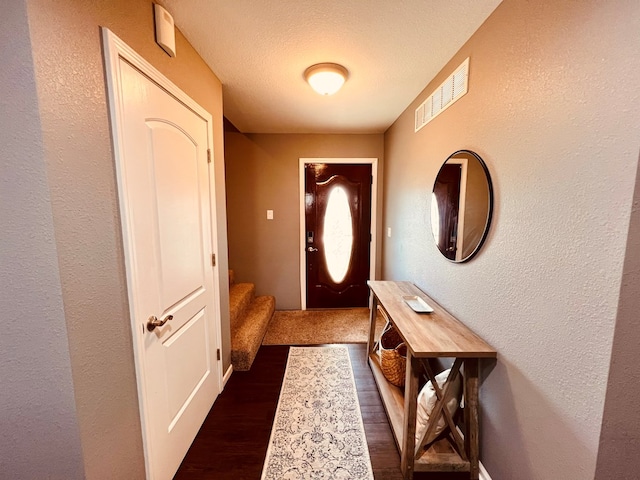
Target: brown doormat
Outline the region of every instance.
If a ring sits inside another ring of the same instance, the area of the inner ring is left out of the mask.
[[[352,309],[275,311],[262,343],[264,345],[309,345],[347,343],[364,343],[368,342],[369,322],[369,308],[356,308]],[[376,324],[376,340],[384,326],[384,320],[379,314]]]

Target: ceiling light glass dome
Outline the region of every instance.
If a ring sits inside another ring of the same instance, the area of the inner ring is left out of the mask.
[[[311,66],[306,70],[304,75],[306,80],[315,91],[322,95],[333,95],[340,89],[346,80],[348,73],[347,69],[340,65],[332,63],[322,63]]]

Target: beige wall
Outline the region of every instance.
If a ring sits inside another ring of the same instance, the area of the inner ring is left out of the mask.
[[[413,281],[499,350],[497,364],[485,364],[482,390],[482,459],[493,478],[543,479],[560,478],[585,479],[594,478],[615,322],[621,332],[635,324],[630,308],[618,310],[621,279],[630,280],[624,291],[639,292],[638,274],[623,277],[623,264],[640,143],[640,102],[637,80],[640,76],[640,3],[634,0],[614,2],[573,2],[506,0],[385,134],[384,228],[391,227],[393,234],[383,245],[383,277]],[[440,255],[430,235],[429,198],[435,176],[446,156],[463,147],[477,152],[486,162],[493,179],[496,203],[490,235],[479,255],[467,264],[451,264]],[[418,132],[413,131],[413,110],[468,56],[470,60],[469,93]],[[638,431],[624,429],[624,435],[635,441],[619,444],[626,462],[637,463],[627,446],[637,445]],[[612,419],[620,420],[621,403],[611,399]],[[629,347],[634,337],[618,341]],[[605,441],[615,435],[608,429]]]
[[[486,225],[489,206],[490,191],[485,172],[480,163],[474,159],[468,162],[466,194],[464,217],[464,236],[462,258],[467,258],[477,247],[482,238]]]
[[[219,270],[222,278],[223,344],[225,365],[229,365],[228,294],[226,278],[227,262],[222,119],[222,88],[219,81],[178,31],[176,59],[169,58],[154,42],[152,1],[148,0],[123,0],[103,2],[29,0],[28,10],[47,172],[50,191],[58,259],[75,392],[75,398],[87,478],[133,479],[144,478],[144,465],[129,316],[113,156],[111,144],[99,26],[108,27],[213,115],[219,251]]]
[[[640,371],[637,367],[638,346],[640,345],[640,328],[638,328],[638,314],[640,307],[640,167],[636,176],[636,182],[620,292],[617,320],[616,324],[600,441],[596,478],[602,480],[636,478],[640,469],[640,412],[638,412],[638,400],[640,396]]]
[[[2,314],[2,331],[0,341],[0,477],[8,479],[81,479],[84,473],[81,445],[73,391],[71,364],[68,349],[68,341],[50,200],[28,26],[26,1],[15,1],[4,4],[0,34],[0,121],[0,277],[0,302]]]
[[[301,305],[299,246],[300,213],[299,208],[299,158],[344,157],[379,158],[379,172],[383,167],[383,135],[315,135],[293,134],[255,134],[225,133],[229,246],[229,263],[239,281],[255,283],[257,294],[267,294],[276,296],[276,309],[299,309]],[[274,220],[266,220],[266,209],[274,210]]]

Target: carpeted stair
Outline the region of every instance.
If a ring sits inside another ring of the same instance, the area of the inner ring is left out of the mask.
[[[275,296],[255,296],[255,285],[250,283],[235,283],[233,271],[229,271],[230,291],[230,316],[231,338],[231,360],[235,371],[245,371],[249,370],[260,346],[275,309]]]

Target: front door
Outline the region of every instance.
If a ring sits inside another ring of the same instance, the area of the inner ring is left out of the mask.
[[[221,389],[216,353],[219,316],[216,308],[211,226],[209,172],[208,161],[210,120],[199,114],[162,88],[146,74],[120,57],[113,68],[117,72],[111,92],[115,115],[114,144],[120,150],[117,159],[127,274],[131,306],[135,353],[148,479],[171,479],[175,473]]]
[[[363,307],[368,305],[368,283],[370,271],[372,169],[371,164],[340,164],[318,163],[305,165],[305,218],[306,302],[307,308],[330,308]]]

